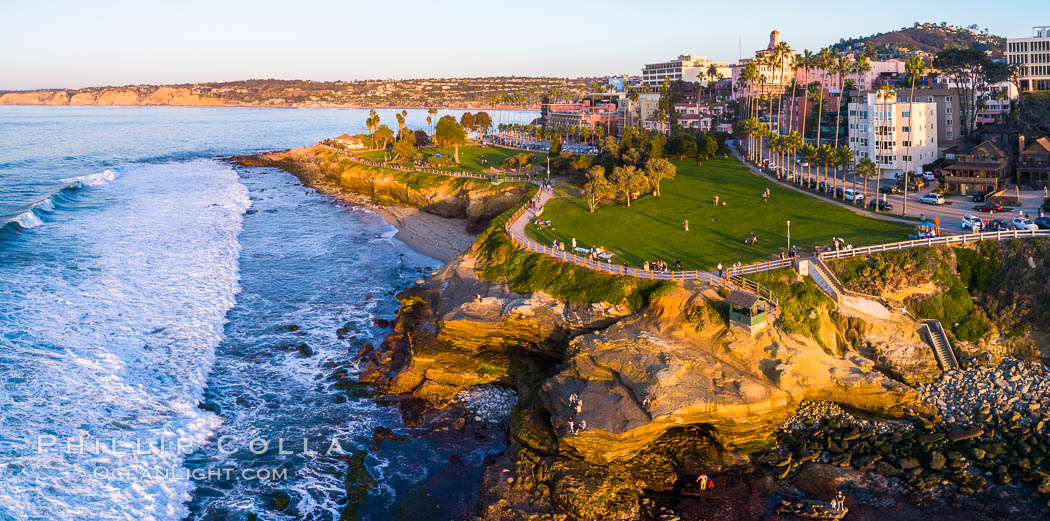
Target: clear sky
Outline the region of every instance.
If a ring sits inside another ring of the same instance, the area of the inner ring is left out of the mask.
[[[765,46],[770,31],[776,28],[794,49],[817,49],[845,37],[868,35],[909,26],[916,21],[979,26],[1001,36],[1028,36],[1033,25],[1050,25],[1050,11],[1045,0],[970,1],[914,0],[848,1],[662,1],[434,0],[346,0],[339,2],[279,1],[93,1],[89,2],[0,0],[0,89],[20,89],[219,81],[258,78],[333,80],[509,75],[578,77],[628,73],[638,75],[643,63],[666,60],[687,52],[729,62]]]

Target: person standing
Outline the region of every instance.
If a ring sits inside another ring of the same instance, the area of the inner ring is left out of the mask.
[[[721,262],[719,262],[717,266],[718,274],[719,274],[719,278],[724,278],[724,271],[723,266]]]
[[[577,243],[575,238],[574,237],[571,239],[573,251],[574,250],[575,250],[577,246]]]
[[[684,220],[684,228],[687,233],[689,230],[689,222],[686,218],[686,220]]]

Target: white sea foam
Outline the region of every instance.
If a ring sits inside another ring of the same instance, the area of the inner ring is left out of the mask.
[[[221,422],[216,415],[198,408],[223,330],[227,311],[234,303],[238,288],[239,233],[248,193],[230,167],[211,161],[144,165],[125,171],[108,202],[73,212],[59,212],[41,232],[49,240],[33,242],[32,263],[0,262],[0,381],[0,440],[25,440],[29,445],[13,441],[0,447],[4,486],[0,488],[0,519],[183,519],[193,484],[184,475],[158,476],[155,469],[182,469],[184,454],[171,449],[144,454],[67,453],[62,443],[79,438],[124,443],[188,440],[191,446],[202,445]],[[98,186],[117,177],[108,171],[69,180],[71,186]],[[58,444],[54,450],[35,451],[38,436],[54,436]],[[153,480],[134,472],[153,468]],[[131,475],[114,476],[113,470],[131,471]],[[13,242],[7,248],[30,247]]]
[[[32,209],[31,209],[24,212],[13,219],[13,222],[23,229],[31,229],[43,225],[42,220],[36,215]]]
[[[102,172],[87,175],[64,179],[60,181],[73,188],[93,187],[103,185],[113,181],[117,178],[117,173],[111,169],[107,169]]]

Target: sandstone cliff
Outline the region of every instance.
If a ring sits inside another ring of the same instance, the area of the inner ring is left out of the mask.
[[[188,106],[217,106],[234,104],[227,100],[194,94],[190,88],[165,86],[157,87],[131,86],[133,87],[111,87],[71,91],[61,90],[46,90],[22,92],[12,92],[0,94],[0,105],[96,105],[119,106],[169,105]]]
[[[305,184],[334,195],[353,194],[361,197],[363,202],[380,205],[393,205],[417,208],[425,212],[443,217],[466,219],[468,230],[475,233],[484,228],[490,220],[521,200],[527,188],[519,184],[494,184],[487,180],[436,176],[426,174],[410,173],[363,165],[348,160],[342,151],[323,145],[307,147],[238,158],[239,163],[249,166],[271,166],[283,169],[299,177]]]

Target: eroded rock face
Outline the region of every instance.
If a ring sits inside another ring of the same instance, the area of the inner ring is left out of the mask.
[[[377,359],[389,358],[391,362],[362,377],[373,379],[388,392],[409,393],[439,405],[448,403],[457,393],[472,386],[513,378],[515,372],[518,377],[539,378],[542,367],[559,363],[564,356],[564,347],[573,336],[604,326],[630,313],[626,307],[601,304],[576,305],[563,303],[541,292],[530,295],[522,295],[512,292],[503,284],[483,281],[476,277],[472,255],[464,255],[448,265],[438,274],[400,296],[404,305],[393,332],[380,347]]]
[[[832,400],[860,410],[899,418],[907,407],[922,409],[915,391],[873,369],[872,361],[852,353],[843,358],[833,357],[809,339],[788,335],[772,326],[755,337],[721,326],[697,329],[684,318],[703,296],[682,289],[661,301],[646,314],[633,315],[602,331],[582,335],[571,342],[564,369],[544,383],[540,397],[562,442],[586,460],[605,464],[635,455],[670,428],[682,425],[707,425],[711,438],[726,449],[742,449],[765,440],[791,413],[799,402],[809,399]],[[568,428],[571,419],[575,431],[585,422],[586,427],[574,435]],[[569,404],[574,394],[582,405]]]

